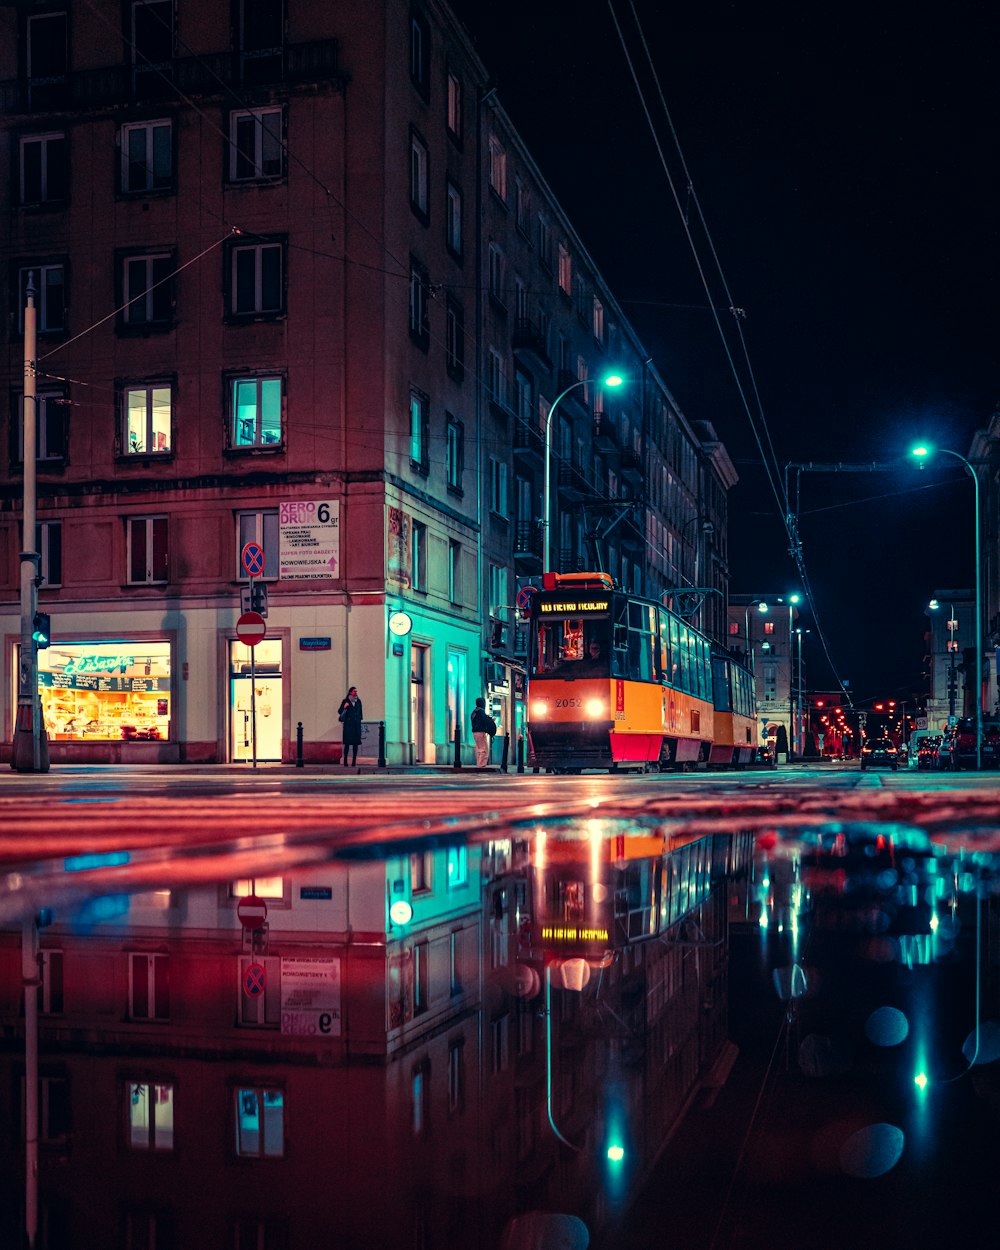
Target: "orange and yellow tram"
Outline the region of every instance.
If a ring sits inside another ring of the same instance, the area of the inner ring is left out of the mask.
[[[536,766],[562,772],[627,766],[671,768],[700,762],[738,766],[749,762],[756,741],[752,678],[729,654],[713,654],[710,639],[661,604],[616,590],[611,575],[602,573],[545,574],[543,589],[531,596],[528,658],[527,725],[532,758]]]

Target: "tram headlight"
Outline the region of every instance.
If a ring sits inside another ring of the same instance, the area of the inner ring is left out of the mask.
[[[533,718],[539,720],[547,718],[548,706],[546,702],[541,700],[536,700],[531,705],[530,711]]]
[[[606,716],[606,706],[604,701],[599,698],[591,698],[586,701],[585,708],[587,716],[591,719],[598,719]]]

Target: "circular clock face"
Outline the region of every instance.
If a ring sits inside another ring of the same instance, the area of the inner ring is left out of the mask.
[[[403,636],[409,633],[412,627],[412,619],[406,612],[395,612],[389,617],[388,626],[391,633],[398,636]]]

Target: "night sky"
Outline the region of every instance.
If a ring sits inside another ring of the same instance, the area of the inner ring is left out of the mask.
[[[741,393],[773,444],[779,490],[788,462],[896,464],[872,473],[803,473],[798,494],[805,567],[835,668],[823,656],[813,613],[805,613],[810,686],[830,689],[836,675],[849,681],[856,701],[919,691],[926,602],[937,588],[973,586],[973,486],[959,462],[946,455],[920,473],[906,455],[915,442],[929,441],[968,456],[971,434],[986,424],[999,399],[996,174],[998,121],[994,18],[987,4],[801,6],[613,0],[708,282],[706,293],[607,2],[555,0],[456,0],[453,7],[471,32],[506,109],[689,420],[711,420],[736,463],[741,480],[730,496],[731,591],[768,594],[802,589]],[[637,37],[637,14],[683,157],[683,165]],[[735,373],[711,311],[717,308]]]

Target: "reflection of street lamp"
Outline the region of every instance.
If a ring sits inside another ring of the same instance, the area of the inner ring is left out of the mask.
[[[594,379],[585,378],[572,383],[556,396],[546,416],[545,437],[543,504],[543,551],[542,572],[550,572],[550,500],[551,478],[551,447],[553,418],[557,407],[564,397],[572,390],[593,383]],[[624,379],[618,374],[610,373],[600,382],[596,384],[611,388],[615,388],[623,384]]]
[[[976,670],[974,688],[976,704],[976,750],[977,770],[982,768],[982,630],[981,589],[982,577],[980,555],[980,530],[981,520],[978,473],[968,459],[958,453],[946,448],[936,448],[939,452],[953,456],[964,464],[973,478],[974,486],[975,530],[975,614]],[[925,446],[918,446],[912,450],[912,454],[919,459],[920,464],[924,458],[931,454],[931,450]]]

